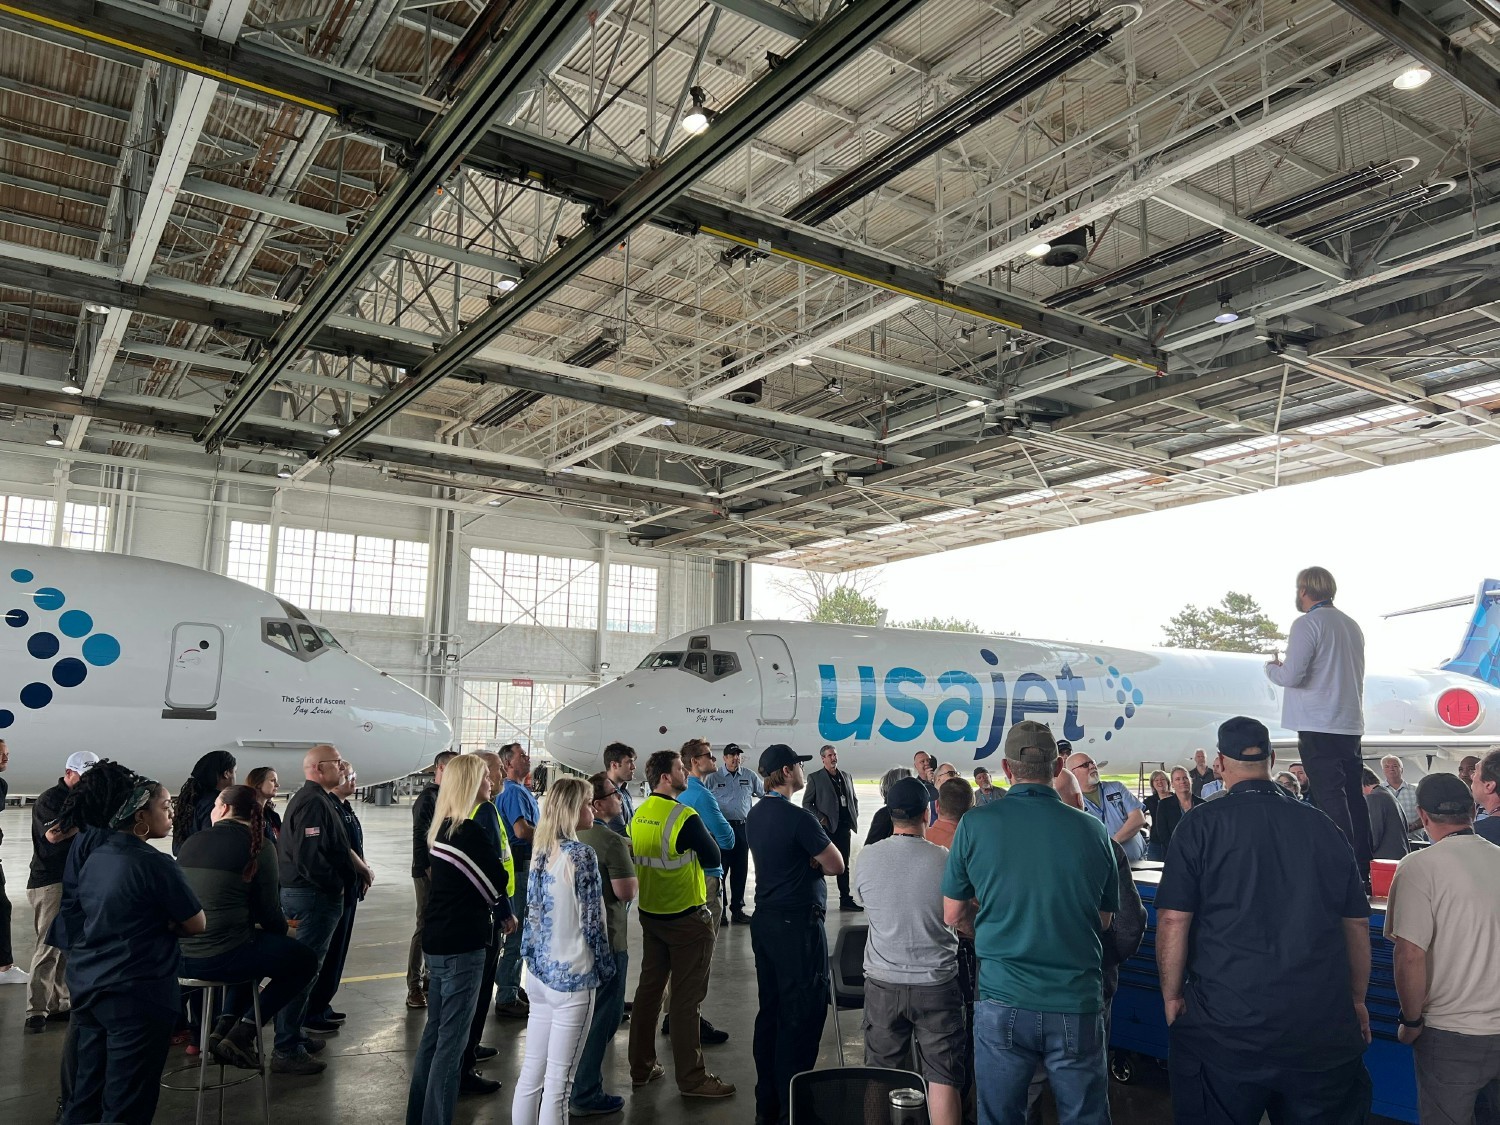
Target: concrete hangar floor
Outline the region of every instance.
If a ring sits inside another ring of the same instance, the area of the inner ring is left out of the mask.
[[[336,1006],[350,1017],[339,1034],[330,1037],[324,1056],[331,1064],[323,1075],[310,1078],[271,1076],[273,1120],[388,1125],[402,1121],[411,1065],[426,1015],[405,1008],[404,968],[412,914],[409,805],[393,807],[357,806],[378,881],[359,910],[351,951]],[[749,1051],[756,1005],[754,966],[748,926],[722,930],[705,1015],[732,1036],[727,1044],[706,1050],[708,1067],[740,1090],[731,1100],[692,1105],[679,1098],[671,1079],[632,1091],[625,1059],[626,1035],[619,1035],[605,1061],[606,1088],[627,1098],[624,1114],[598,1120],[636,1125],[676,1125],[680,1122],[749,1122],[753,1116],[754,1067]],[[25,988],[0,986],[0,1120],[9,1125],[50,1125],[54,1117],[64,1026],[51,1023],[42,1035],[24,1035]],[[510,1099],[524,1047],[524,1023],[492,1017],[485,1040],[501,1052],[482,1069],[505,1084],[496,1096],[460,1098],[457,1122],[509,1122]],[[25,966],[33,944],[23,890],[30,853],[27,811],[11,808],[1,815],[5,838],[0,851],[12,903],[15,952]],[[1145,1065],[1130,1086],[1111,1083],[1112,1114],[1117,1125],[1158,1125],[1171,1119],[1165,1074]],[[249,1083],[230,1094],[225,1122],[252,1122],[261,1120],[257,1086]],[[857,1064],[864,1057],[859,1011],[840,1013],[846,1059]],[[193,1095],[163,1091],[157,1122],[191,1121]],[[819,1067],[838,1065],[831,1018],[820,1051]],[[843,925],[859,923],[859,916],[833,912],[827,917],[830,949]],[[630,991],[633,995],[638,959],[638,928],[632,925]],[[859,786],[862,805],[873,810],[880,802],[875,786]],[[187,1062],[182,1048],[172,1049],[169,1067]],[[670,1069],[670,1053],[663,1039],[660,1056]]]

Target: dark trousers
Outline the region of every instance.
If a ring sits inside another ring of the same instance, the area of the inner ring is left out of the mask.
[[[149,1125],[155,1114],[160,1090],[159,1083],[176,1017],[171,1010],[143,1005],[137,998],[105,994],[73,1009],[72,1021],[76,1027],[77,1069],[71,1098],[62,1118],[64,1125],[83,1125],[94,1122],[109,1122],[124,1125]]]
[[[1317,807],[1333,820],[1351,844],[1362,876],[1367,879],[1369,875],[1372,849],[1368,807],[1363,794],[1362,777],[1361,740],[1359,736],[1309,732],[1298,732],[1298,748]]]
[[[753,1053],[756,1069],[756,1114],[769,1123],[787,1122],[790,1109],[790,1082],[793,1075],[815,1067],[830,1000],[828,954],[822,912],[813,909],[787,910],[759,906],[752,917],[751,934],[756,970],[759,1008],[754,1023]]]
[[[462,1068],[465,1073],[475,1068],[477,1062],[475,1051],[481,1042],[494,992],[496,972],[501,958],[503,946],[507,939],[496,925],[489,945],[484,952],[483,973],[477,996],[477,1005],[471,1020],[469,1033],[462,1060]],[[519,944],[522,931],[518,928],[507,940]]]
[[[11,926],[12,908],[5,889],[4,868],[0,865],[0,965],[10,965],[14,963],[14,958],[11,935]]]
[[[1427,1027],[1413,1044],[1420,1118],[1424,1125],[1491,1125],[1496,1119],[1496,1094],[1500,1092],[1500,1036],[1466,1035]]]
[[[642,958],[630,1025],[629,1058],[632,1080],[644,1083],[657,1061],[656,1020],[669,982],[671,989],[668,1011],[675,1076],[680,1091],[698,1088],[707,1078],[701,1047],[700,1005],[706,995],[717,924],[705,906],[684,915],[665,917],[641,912]]]
[[[260,993],[261,1021],[266,1024],[312,981],[318,970],[316,957],[310,948],[290,937],[256,930],[252,932],[248,941],[230,951],[208,958],[182,957],[183,975],[200,979],[227,981],[268,981]],[[231,990],[222,1015],[240,1019],[253,1018],[252,998],[247,987]]]
[[[750,854],[746,830],[746,821],[729,821],[734,833],[735,846],[722,854],[725,873],[725,879],[729,892],[727,896],[728,910],[731,914],[743,913],[745,902],[745,889],[750,863]]]
[[[309,1019],[322,1019],[331,1009],[332,1001],[339,987],[352,937],[352,932],[358,900],[354,895],[346,895],[343,914],[331,940],[309,998],[307,1013]]]
[[[413,877],[416,905],[416,920],[415,929],[410,942],[406,980],[409,989],[419,989],[425,976],[425,965],[422,952],[422,932],[425,913],[430,887],[430,877],[426,875]]]
[[[844,871],[835,878],[841,902],[847,902],[851,900],[848,866],[851,844],[852,828],[842,822],[839,827],[830,832],[829,836],[844,861]]]
[[[1258,1125],[1266,1114],[1272,1125],[1364,1125],[1371,1105],[1371,1081],[1361,1058],[1321,1071],[1281,1069],[1237,1058],[1231,1066],[1209,1060],[1193,1050],[1189,1032],[1170,1034],[1169,1077],[1175,1125]]]

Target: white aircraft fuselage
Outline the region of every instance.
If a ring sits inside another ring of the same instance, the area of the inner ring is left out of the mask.
[[[403,776],[423,767],[453,739],[443,712],[418,692],[345,651],[331,633],[294,606],[244,583],[184,566],[137,557],[0,543],[0,735],[11,750],[6,779],[12,793],[35,794],[55,783],[69,753],[87,749],[158,779],[175,792],[201,754],[221,748],[236,755],[240,777],[256,766],[275,766],[285,789],[301,785],[303,753],[318,743],[331,743],[356,766],[362,786]]]
[[[1266,679],[1264,656],[1169,649],[1135,650],[1021,638],[777,621],[717,624],[665,642],[632,671],[563,707],[548,726],[547,750],[568,766],[591,772],[600,768],[603,745],[620,740],[644,755],[701,736],[716,744],[737,743],[750,755],[777,741],[812,755],[825,743],[839,747],[841,765],[866,778],[910,763],[919,749],[966,771],[985,764],[998,774],[1005,732],[1016,722],[1036,719],[1119,773],[1190,761],[1195,748],[1213,753],[1217,726],[1240,713],[1265,721],[1279,747],[1295,744],[1296,734],[1280,728],[1281,690]],[[1365,678],[1366,754],[1457,755],[1500,741],[1500,689],[1471,675],[1437,670]]]

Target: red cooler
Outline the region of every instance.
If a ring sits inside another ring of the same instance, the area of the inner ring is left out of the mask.
[[[1391,884],[1398,865],[1398,861],[1378,859],[1373,859],[1371,863],[1371,873],[1372,897],[1381,898],[1388,897]]]

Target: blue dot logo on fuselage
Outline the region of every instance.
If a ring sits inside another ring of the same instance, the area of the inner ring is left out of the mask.
[[[77,688],[89,678],[91,668],[105,668],[119,660],[123,649],[116,636],[106,632],[94,632],[96,621],[90,613],[77,609],[63,610],[68,596],[60,589],[51,585],[29,590],[36,577],[30,569],[18,568],[9,571],[11,580],[22,585],[37,609],[10,608],[3,613],[6,625],[18,631],[30,658],[50,665],[42,677],[20,686],[11,703],[4,698],[7,692],[0,687],[0,711],[0,731],[13,726],[23,711],[40,711],[57,700],[57,691]],[[73,643],[78,647],[71,653],[66,651]],[[30,625],[35,631],[26,632]]]

